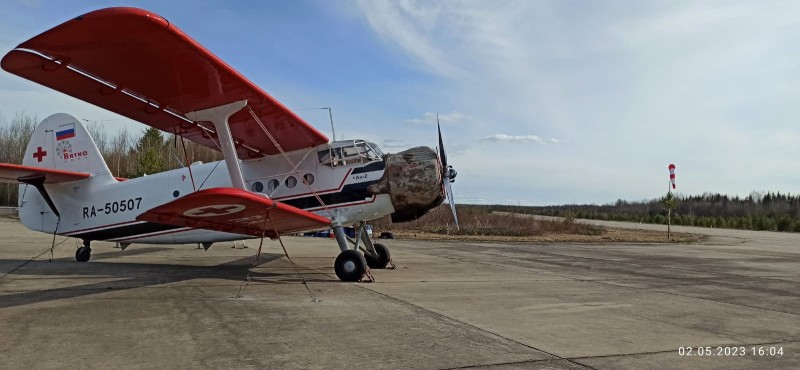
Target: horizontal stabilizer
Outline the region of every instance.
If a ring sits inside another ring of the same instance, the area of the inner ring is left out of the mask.
[[[48,184],[68,182],[84,179],[90,177],[91,173],[69,171],[54,169],[20,165],[5,163],[0,163],[0,182],[5,183],[10,183],[25,182],[20,179],[26,179],[44,176],[44,183]]]
[[[233,188],[213,188],[196,192],[149,210],[138,216],[137,220],[177,226],[255,236],[276,237],[280,235],[327,227],[331,224],[329,219],[270,199],[264,195]]]

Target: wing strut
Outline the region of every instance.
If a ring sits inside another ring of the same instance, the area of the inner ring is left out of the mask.
[[[203,121],[208,121],[214,124],[220,143],[232,183],[233,187],[247,191],[240,166],[228,121],[229,117],[237,112],[247,105],[248,100],[243,100],[210,108],[198,111],[190,112],[186,114],[188,118],[196,122]]]

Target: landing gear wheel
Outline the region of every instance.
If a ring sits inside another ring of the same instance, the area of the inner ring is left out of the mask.
[[[379,257],[375,258],[365,253],[365,258],[368,266],[372,269],[385,269],[389,262],[391,258],[389,250],[386,246],[382,244],[377,243],[373,245]]]
[[[355,282],[360,280],[366,272],[367,266],[367,262],[362,254],[353,250],[345,250],[339,254],[335,260],[334,265],[335,273],[340,280],[348,282]]]
[[[82,246],[84,247],[80,247],[76,250],[75,257],[76,261],[79,262],[86,262],[90,260],[91,254],[91,248],[86,246]]]

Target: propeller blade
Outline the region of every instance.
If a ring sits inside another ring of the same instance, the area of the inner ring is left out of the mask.
[[[460,230],[454,199],[451,184],[449,181],[445,181],[447,199],[451,209],[457,230],[461,231]]]
[[[437,126],[439,146],[439,156],[442,167],[442,180],[445,193],[453,215],[453,217],[457,230],[461,231],[460,229],[451,185],[455,176],[455,171],[452,171],[453,176],[451,177],[451,168],[448,167],[446,153],[444,147],[438,113],[437,114]]]
[[[447,160],[442,137],[441,130],[439,122],[438,113],[437,116],[437,128],[438,132],[439,150],[439,156],[442,163],[442,167],[443,171],[446,171],[443,173],[446,173],[447,165]]]

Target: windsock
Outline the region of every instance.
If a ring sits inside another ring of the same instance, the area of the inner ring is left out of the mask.
[[[676,166],[674,164],[670,164],[668,167],[670,174],[670,181],[672,186],[672,190],[676,188],[675,179],[675,170]]]

